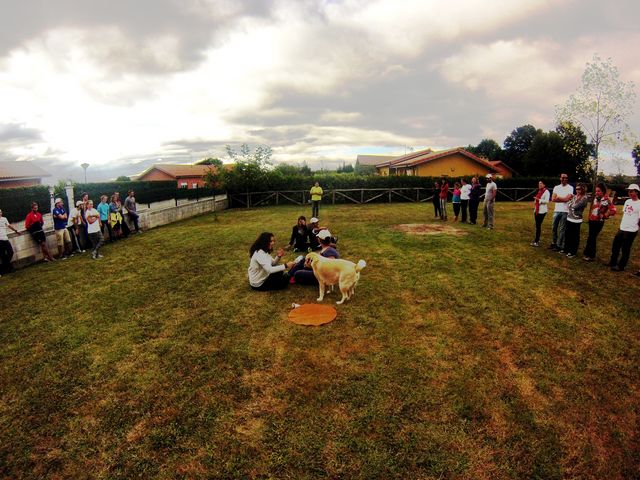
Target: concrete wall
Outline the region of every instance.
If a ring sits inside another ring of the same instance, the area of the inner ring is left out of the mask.
[[[150,229],[213,211],[215,201],[215,211],[221,211],[228,208],[228,201],[226,195],[217,195],[215,200],[211,197],[198,200],[181,200],[176,208],[174,200],[170,200],[151,204],[151,209],[140,203],[139,207],[139,225],[144,230]],[[43,260],[39,247],[32,239],[29,233],[24,230],[24,221],[11,224],[20,231],[21,235],[16,234],[8,229],[10,241],[14,250],[13,265],[18,268]],[[44,226],[48,246],[52,255],[57,256],[58,251],[53,226],[53,220],[51,214],[43,214]]]

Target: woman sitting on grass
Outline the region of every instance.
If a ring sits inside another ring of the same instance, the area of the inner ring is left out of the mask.
[[[277,251],[276,257],[270,257],[275,245],[275,238],[273,234],[268,232],[263,232],[258,237],[250,248],[250,264],[248,270],[249,283],[252,289],[264,291],[281,289],[286,288],[289,282],[289,275],[285,273],[285,269],[294,267],[294,262],[289,262],[285,264],[279,264],[280,259],[285,254],[282,248]]]
[[[301,215],[298,219],[297,224],[293,226],[290,240],[287,249],[293,247],[295,252],[306,252],[310,247],[310,231],[307,227],[306,222],[306,217]]]

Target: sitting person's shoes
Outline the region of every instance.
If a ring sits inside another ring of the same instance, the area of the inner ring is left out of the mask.
[[[620,267],[616,265],[614,266],[612,266],[611,269],[613,271],[622,271],[625,269]]]

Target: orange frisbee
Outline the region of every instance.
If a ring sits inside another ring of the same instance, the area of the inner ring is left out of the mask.
[[[317,326],[332,322],[337,317],[337,312],[335,308],[330,306],[318,304],[304,304],[299,307],[291,310],[288,315],[288,320],[296,324]]]

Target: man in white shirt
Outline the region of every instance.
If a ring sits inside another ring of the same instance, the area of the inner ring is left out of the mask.
[[[639,197],[640,187],[636,184],[632,184],[628,186],[629,199],[625,201],[623,209],[623,214],[618,232],[614,238],[609,265],[613,271],[624,271],[629,258],[631,247],[640,228],[640,201]],[[621,249],[622,255],[618,260]]]
[[[11,272],[13,269],[11,262],[14,252],[11,244],[8,238],[7,228],[13,230],[16,234],[20,235],[20,232],[14,228],[2,214],[2,210],[0,210],[0,274],[5,274]]]
[[[486,175],[487,182],[483,209],[484,213],[484,217],[483,228],[493,229],[494,223],[494,212],[495,200],[497,193],[497,186],[493,179],[493,175],[490,173]]]
[[[467,222],[467,211],[469,203],[470,197],[470,193],[472,188],[463,177],[461,180],[461,184],[462,184],[460,197],[461,203],[462,216],[461,220],[463,224]]]
[[[568,214],[568,209],[567,202],[573,197],[574,191],[573,186],[568,184],[568,174],[562,173],[560,177],[561,184],[557,185],[553,188],[551,201],[555,203],[554,208],[554,213],[552,227],[552,244],[547,248],[564,253],[566,219]]]

